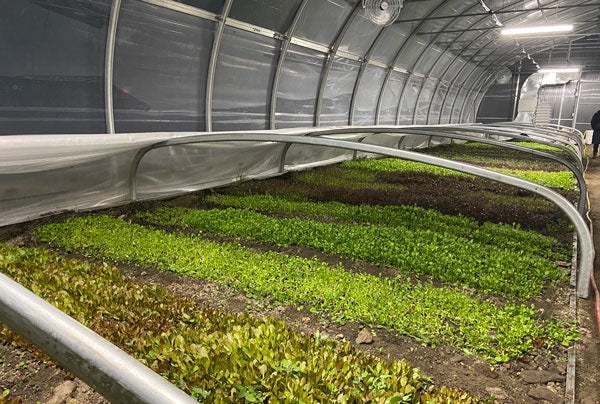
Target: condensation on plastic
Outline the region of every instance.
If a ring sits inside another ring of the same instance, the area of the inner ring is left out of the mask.
[[[408,75],[404,73],[394,71],[391,75],[382,97],[380,116],[380,124],[395,125],[399,105],[398,101]]]
[[[309,1],[305,11],[302,15],[296,29],[295,35],[301,38],[307,39],[311,41],[329,46],[332,44],[358,0],[321,0],[317,1]]]
[[[433,94],[434,88],[435,90],[436,81],[427,79],[424,83],[422,88],[420,94],[416,108],[415,116],[416,124],[423,125],[427,124],[427,115],[432,102]]]
[[[404,90],[404,94],[400,103],[399,114],[399,125],[408,125],[413,124],[413,120],[417,99],[418,94],[423,83],[423,78],[411,76]]]
[[[104,57],[110,5],[110,0],[82,0],[61,4],[55,1],[4,1],[0,7],[0,114],[0,134],[47,133],[106,133],[104,102]]]
[[[205,127],[205,104],[206,78],[216,23],[204,19],[134,0],[124,0],[121,7],[115,47],[114,88],[115,127],[117,132],[182,131],[203,131]]]
[[[386,73],[384,69],[375,66],[369,65],[365,70],[357,95],[357,100],[355,106],[353,125],[374,125],[377,102]]]
[[[357,16],[349,27],[343,38],[339,49],[343,51],[351,52],[359,55],[364,56],[371,46],[376,37],[382,29],[382,27],[372,23],[366,15],[364,10],[361,9]]]
[[[331,66],[326,84],[324,89],[321,116],[321,126],[334,126],[347,125],[349,118],[349,110],[354,86],[360,66],[359,62],[344,58],[336,57]]]
[[[321,76],[327,55],[317,51],[290,44],[281,73],[277,98],[276,123],[276,128],[301,127],[313,126],[316,103]]]
[[[213,102],[213,131],[268,129],[269,124],[269,114],[270,98],[273,78],[279,55],[280,41],[230,27],[225,27],[216,69]]]

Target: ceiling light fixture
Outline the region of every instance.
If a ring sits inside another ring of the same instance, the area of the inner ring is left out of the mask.
[[[523,35],[541,33],[567,32],[574,29],[573,25],[567,24],[565,25],[550,25],[540,26],[518,27],[513,27],[505,28],[501,31],[502,35],[510,36],[511,35]]]
[[[560,67],[558,68],[543,68],[538,70],[539,73],[576,73],[580,71],[580,67]]]

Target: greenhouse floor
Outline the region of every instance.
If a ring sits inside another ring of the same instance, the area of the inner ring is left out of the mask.
[[[469,393],[446,393],[452,402],[466,402],[468,395],[510,403],[564,402],[567,347],[576,336],[569,322],[568,280],[573,231],[557,208],[536,196],[485,180],[385,159],[350,162],[259,181],[243,181],[225,188],[186,195],[166,201],[143,202],[89,214],[69,213],[0,229],[0,242],[19,247],[39,246],[57,252],[64,259],[90,263],[95,268],[117,267],[129,282],[164,286],[172,296],[189,299],[194,307],[283,321],[292,331],[329,341],[337,353],[345,340],[360,352],[388,361],[405,360],[432,380],[427,385],[451,387]],[[0,376],[0,389],[8,390],[6,400],[22,398],[25,403],[43,402],[62,392],[82,403],[99,403],[103,400],[80,381],[64,382],[73,378],[0,326]],[[577,196],[572,179],[557,166],[514,153],[508,155],[488,147],[445,146],[428,152],[503,170],[551,186],[573,201]],[[593,301],[579,301],[580,335],[577,354],[577,402],[592,404],[598,399],[598,335],[592,319]],[[130,323],[111,313],[108,303],[96,327],[114,343],[136,355],[144,349],[127,331]],[[600,222],[600,164],[593,161],[587,174],[594,220]],[[263,399],[254,387],[233,386],[239,402]],[[390,387],[369,385],[363,400]],[[188,388],[200,398],[210,389],[197,388]],[[37,288],[36,280],[24,274],[22,280]],[[526,277],[517,270],[529,266]],[[357,354],[357,362],[371,360]],[[596,234],[596,246],[600,249],[600,234]]]

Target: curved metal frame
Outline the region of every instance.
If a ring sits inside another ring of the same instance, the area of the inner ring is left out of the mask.
[[[426,15],[423,20],[419,22],[402,44],[395,56],[387,72],[381,87],[377,103],[375,125],[379,124],[379,119],[381,108],[381,106],[385,90],[396,65],[400,59],[401,54],[409,42],[414,36],[416,32],[425,22],[427,18],[442,8],[444,2],[441,2]],[[398,103],[399,107],[406,87],[413,73],[407,70],[407,77],[400,95]],[[396,124],[398,124],[399,109],[397,110]]]
[[[444,138],[476,142],[493,145],[522,152],[555,161],[565,166],[575,177],[580,191],[578,203],[578,208],[583,217],[587,209],[587,186],[583,174],[583,170],[569,161],[559,156],[549,153],[529,148],[504,141],[467,135],[455,132],[464,130],[453,127],[448,127],[444,128],[436,127],[407,127],[401,128],[376,126],[378,127],[350,128],[326,130],[313,133],[320,136],[324,136],[334,134],[353,133],[357,131],[367,131],[372,133],[364,137],[366,138],[375,134],[401,134],[421,136],[428,136],[429,140],[428,147],[433,137]],[[473,131],[484,135],[493,134],[491,135],[509,136],[515,139],[531,141],[531,139],[525,136],[512,134],[501,134],[497,131],[483,131]],[[548,145],[555,147],[556,146],[548,142],[540,141],[536,141],[536,143]],[[398,144],[398,149],[404,139],[403,136]]]
[[[360,69],[354,86],[351,100],[348,123],[350,125],[354,124],[354,119],[355,107],[360,86],[363,76],[369,64],[371,57],[379,42],[381,37],[383,37],[387,27],[383,27],[380,31],[368,50],[364,57],[364,59],[361,63]]]
[[[207,79],[205,105],[205,126],[206,131],[211,132],[213,127],[212,116],[212,104],[214,88],[214,80],[219,53],[226,20],[229,14],[233,1],[234,0],[226,0],[221,15],[217,19],[219,20],[215,34],[209,64],[207,75]]]
[[[8,277],[0,272],[0,321],[33,344],[89,385],[108,400],[115,403],[154,404],[172,403],[177,404],[192,404],[197,402],[156,373],[108,341]]]
[[[282,69],[287,55],[288,49],[297,26],[304,11],[305,10],[309,0],[302,0],[302,2],[297,9],[292,22],[286,33],[284,42],[283,42],[280,53],[272,84],[270,107],[270,121],[269,125],[270,129],[276,129],[276,112],[277,98],[280,79]]]
[[[328,56],[327,61],[323,70],[320,83],[317,97],[317,101],[314,120],[316,126],[320,125],[324,92],[329,73],[342,41],[347,31],[362,8],[361,2],[358,2],[351,13],[347,18],[343,26],[337,35],[332,47],[332,49]]]
[[[409,151],[342,140],[316,137],[262,133],[247,133],[227,134],[218,134],[196,135],[175,139],[165,140],[143,148],[138,151],[131,164],[129,178],[131,200],[136,200],[136,184],[137,170],[142,159],[149,151],[160,148],[172,146],[182,146],[187,144],[215,142],[243,141],[289,143],[330,147],[376,154],[428,164],[473,175],[520,188],[537,194],[556,204],[568,217],[575,227],[581,243],[582,259],[580,263],[578,285],[578,295],[584,298],[589,296],[590,277],[593,267],[594,251],[593,242],[586,223],[577,210],[569,201],[555,191],[526,180],[476,166]]]
[[[104,80],[105,88],[105,116],[107,133],[111,134],[115,133],[114,113],[113,94],[113,83],[114,61],[114,53],[116,38],[116,34],[121,4],[121,0],[113,0],[112,2],[107,33],[107,39],[105,53],[105,76]]]

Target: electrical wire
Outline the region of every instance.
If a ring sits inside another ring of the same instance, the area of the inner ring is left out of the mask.
[[[595,298],[596,320],[598,329],[599,337],[600,339],[600,293],[595,279],[594,272],[594,267],[591,273],[590,280],[592,284],[594,290]],[[593,239],[593,224],[592,220],[590,216],[591,206],[589,196],[589,192],[586,196],[588,207],[586,214],[587,218],[589,222],[590,232]],[[589,157],[587,157],[586,166],[583,173],[584,179],[589,166]]]

